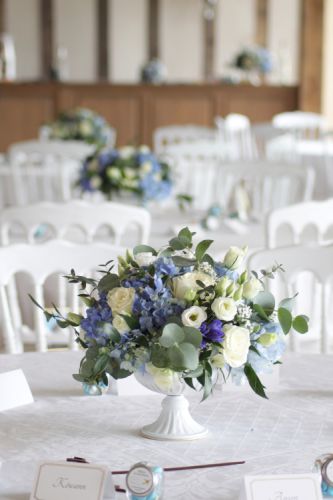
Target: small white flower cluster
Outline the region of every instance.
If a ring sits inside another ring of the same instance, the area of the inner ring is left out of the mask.
[[[271,315],[269,315],[269,319],[270,323],[274,323],[278,322],[278,315],[277,311],[273,311]]]
[[[210,276],[215,280],[217,279],[217,275],[212,266],[207,262],[202,262],[199,266],[199,271],[200,271]]]
[[[252,307],[247,306],[244,304],[240,304],[237,309],[237,314],[238,320],[242,327],[243,327],[249,330],[250,334],[253,332],[254,328],[253,324],[250,320],[249,318],[250,318],[253,312],[251,308]]]

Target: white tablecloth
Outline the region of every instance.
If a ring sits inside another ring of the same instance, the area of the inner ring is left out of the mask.
[[[167,473],[165,500],[182,499],[233,500],[238,498],[243,476],[247,474],[308,473],[315,457],[326,452],[332,452],[333,438],[333,362],[330,356],[298,355],[285,355],[281,371],[281,392],[269,394],[269,402],[254,395],[245,393],[216,391],[213,397],[200,404],[196,394],[189,396],[192,414],[196,420],[208,426],[212,434],[202,440],[176,443],[155,441],[141,438],[138,430],[158,417],[160,396],[119,397],[108,395],[101,397],[84,396],[80,384],[71,379],[71,374],[77,372],[81,352],[55,352],[51,353],[32,353],[16,356],[0,355],[0,373],[22,367],[35,398],[35,403],[0,413],[0,452],[4,461],[0,474],[0,500],[28,500],[38,459],[62,460],[77,455],[95,462],[109,465],[112,470],[124,470],[140,460],[148,460],[155,464],[165,467],[245,460],[245,465],[220,468]],[[124,485],[124,476],[118,476],[114,483]],[[122,493],[118,493],[118,499],[125,498]]]

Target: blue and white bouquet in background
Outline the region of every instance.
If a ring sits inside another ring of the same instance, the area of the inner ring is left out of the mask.
[[[241,52],[237,54],[232,64],[232,66],[247,72],[256,71],[260,73],[265,74],[271,72],[273,68],[273,63],[272,56],[270,52],[267,48],[260,46],[254,46],[244,48]]]
[[[86,108],[76,108],[78,109],[65,111],[61,112],[55,120],[42,127],[43,128],[42,135],[49,139],[66,140],[74,140],[83,141],[89,144],[96,144],[97,147],[104,147],[109,143],[112,135],[112,130],[110,126],[104,118],[98,114]]]
[[[148,146],[142,145],[136,149],[131,146],[127,146],[109,151],[103,150],[87,158],[84,162],[80,174],[78,182],[79,187],[84,191],[99,191],[103,193],[110,199],[116,194],[118,195],[126,192],[130,192],[142,199],[143,202],[154,200],[160,201],[168,198],[171,194],[173,185],[171,168],[167,162],[158,160],[156,156],[151,152]]]
[[[58,311],[54,314],[44,310],[46,319],[55,318],[60,327],[65,328],[71,325],[75,328],[78,343],[85,349],[79,372],[72,376],[78,381],[98,387],[102,384],[108,385],[108,373],[116,379],[130,376],[133,372],[148,373],[154,377],[155,384],[162,390],[171,390],[175,381],[182,381],[192,388],[201,388],[204,400],[211,394],[213,386],[213,369],[221,370],[224,378],[230,375],[235,385],[242,385],[247,379],[254,392],[266,399],[265,389],[259,378],[262,373],[271,374],[285,349],[285,336],[292,326],[297,332],[304,333],[308,330],[308,317],[302,316],[292,317],[293,298],[283,299],[276,308],[274,296],[264,290],[263,280],[266,276],[273,277],[278,270],[283,271],[282,266],[277,264],[270,270],[262,270],[260,278],[254,270],[250,278],[246,270],[240,274],[237,270],[247,253],[247,248],[231,247],[226,254],[223,262],[215,262],[207,252],[213,241],[207,240],[201,241],[194,250],[192,239],[194,234],[186,228],[180,231],[178,236],[170,240],[165,249],[158,252],[149,246],[139,245],[119,258],[118,274],[113,272],[114,265],[106,264],[103,270],[103,277],[98,281],[75,275],[74,269],[66,278],[71,282],[80,283],[82,288],[80,296],[88,307],[85,316],[70,313],[64,318]],[[94,288],[92,292],[87,291],[88,284]]]

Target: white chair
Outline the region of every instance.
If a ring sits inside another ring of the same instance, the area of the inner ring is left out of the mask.
[[[327,119],[322,115],[316,113],[297,111],[286,112],[275,115],[272,120],[273,126],[284,131],[290,131],[294,133],[297,139],[305,139],[312,140],[321,138],[327,129]]]
[[[56,273],[64,273],[68,275],[73,268],[78,275],[87,275],[93,269],[97,269],[99,264],[103,264],[111,260],[117,261],[117,255],[124,254],[125,248],[97,243],[81,245],[59,240],[52,240],[42,245],[18,244],[0,248],[0,257],[2,264],[0,268],[0,297],[2,313],[2,323],[6,351],[13,354],[23,352],[23,343],[34,343],[38,351],[46,351],[49,345],[57,346],[69,344],[70,349],[77,349],[73,331],[69,329],[52,332],[48,329],[43,313],[40,309],[31,304],[34,311],[34,329],[30,328],[26,325],[18,325],[12,309],[11,296],[6,289],[13,276],[20,271],[29,275],[32,280],[31,294],[43,307],[51,307],[51,303],[47,305],[44,300],[44,286],[48,277]],[[78,296],[79,289],[78,285],[67,285],[72,287],[62,301],[72,312],[79,313],[79,307],[82,303]]]
[[[311,293],[310,301],[310,305],[314,305],[313,288],[303,287],[298,290],[295,284],[300,273],[307,271],[311,272],[314,276],[321,291],[320,310],[319,318],[316,314],[310,322],[309,334],[305,334],[300,340],[301,335],[293,331],[290,332],[290,346],[292,350],[297,352],[300,346],[300,342],[306,342],[307,336],[309,340],[313,340],[314,336],[311,332],[312,326],[316,329],[320,336],[321,352],[325,354],[329,353],[330,343],[329,334],[332,327],[332,317],[331,313],[332,307],[331,283],[333,275],[333,248],[331,245],[327,246],[302,246],[304,245],[270,249],[255,253],[249,258],[248,269],[258,271],[262,269],[270,271],[275,261],[279,264],[282,264],[285,272],[279,272],[279,282],[282,281],[286,288],[287,292],[278,297],[277,305],[279,300],[287,296],[292,298],[298,291],[300,295],[296,299],[294,317],[298,314],[305,314],[309,316],[311,320],[312,311],[299,309],[298,305],[301,299],[303,304],[305,296]],[[266,289],[270,290],[272,286],[276,286],[275,280],[266,279]]]
[[[258,156],[259,159],[267,159],[271,161],[275,161],[293,163],[299,163],[299,159],[297,155],[295,135],[288,133],[273,126],[272,122],[264,122],[262,123],[258,123],[252,124],[251,129],[253,139]]]
[[[105,145],[108,149],[112,149],[115,147],[116,137],[117,133],[115,128],[108,126],[108,127],[104,129],[105,136],[107,136],[106,139]],[[40,127],[39,132],[39,137],[40,141],[60,141],[57,139],[52,139],[51,136],[52,132],[52,128],[48,125],[44,125]],[[65,141],[67,142],[84,144],[88,145],[82,141]]]
[[[199,140],[194,142],[182,142],[168,146],[166,155],[172,159],[176,164],[183,159],[192,160],[200,159],[215,160],[223,160],[229,157],[229,149],[226,144],[220,141]]]
[[[218,140],[219,136],[218,129],[194,125],[177,125],[173,126],[161,127],[155,130],[153,134],[153,140],[154,150],[157,155],[167,151],[169,145],[185,142],[192,142],[204,139],[214,141]]]
[[[289,165],[285,163],[277,163],[265,161],[254,161],[250,162],[243,162],[227,163],[221,164],[215,184],[220,202],[227,207],[232,203],[232,197],[236,187],[241,184],[247,192],[252,210],[255,215],[260,216],[267,214],[272,209],[289,205],[298,202],[302,202],[311,200],[314,186],[315,176],[312,167],[302,167],[295,165]]]
[[[287,224],[292,230],[293,240],[294,245],[300,244],[300,238],[302,233],[306,227],[311,225],[316,228],[316,233],[317,243],[321,244],[325,243],[324,236],[327,232],[329,228],[333,226],[333,198],[323,201],[310,201],[276,209],[269,213],[266,219],[266,244],[267,248],[276,248],[277,244],[277,232],[280,227]]]
[[[63,160],[75,160],[80,161],[94,152],[97,146],[88,144],[81,141],[68,141],[54,140],[50,141],[34,140],[21,142],[13,143],[8,150],[8,155],[11,160],[19,154],[21,156],[26,154],[26,161],[32,163],[45,163],[48,159]]]
[[[225,119],[225,131],[226,139],[230,147],[230,157],[233,161],[242,160],[252,160],[258,157],[251,133],[251,125],[249,120],[246,116],[238,114],[229,114]]]
[[[225,120],[220,116],[216,116],[214,119],[214,122],[217,127],[219,134],[219,140],[223,143],[227,142],[226,141]]]
[[[76,200],[66,203],[57,203],[43,202],[21,207],[9,207],[0,212],[0,245],[8,245],[10,241],[9,232],[11,227],[16,223],[23,227],[29,243],[36,243],[35,234],[41,224],[45,224],[53,229],[56,238],[63,239],[70,228],[77,227],[83,231],[85,238],[85,242],[90,243],[99,228],[105,226],[110,227],[114,235],[114,245],[120,245],[122,236],[131,224],[135,224],[139,229],[139,239],[138,244],[147,244],[149,239],[151,224],[151,215],[146,209],[114,202],[104,202],[96,204],[80,200]]]

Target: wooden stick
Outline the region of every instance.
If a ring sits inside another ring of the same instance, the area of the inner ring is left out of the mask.
[[[235,465],[244,464],[245,462],[246,461],[242,461],[238,462],[231,462],[225,463],[209,464],[190,466],[180,467],[168,468],[164,468],[164,472],[169,472],[187,470],[198,469],[207,468],[218,467]],[[112,474],[126,474],[130,471],[127,470],[125,471],[112,471]]]

